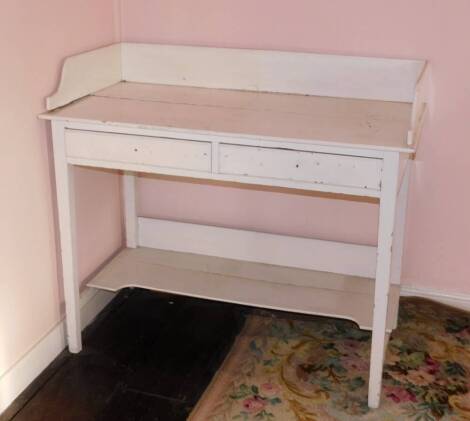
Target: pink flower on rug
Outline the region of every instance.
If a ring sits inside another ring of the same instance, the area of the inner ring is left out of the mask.
[[[429,356],[427,359],[426,357],[426,363],[427,367],[424,369],[430,374],[434,374],[439,371],[440,365],[441,364]]]
[[[395,386],[385,386],[384,389],[387,397],[391,399],[396,403],[411,402],[415,402],[417,401],[416,396],[412,393],[403,388]]]
[[[253,396],[255,397],[244,399],[243,404],[244,409],[251,413],[256,413],[260,411],[265,408],[266,404],[266,401],[258,396]]]
[[[280,387],[276,384],[269,382],[261,385],[261,390],[263,394],[264,395],[270,397],[277,395],[280,391]]]

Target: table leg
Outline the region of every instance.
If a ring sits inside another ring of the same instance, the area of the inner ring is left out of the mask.
[[[377,253],[377,267],[376,271],[374,305],[372,339],[370,367],[368,403],[371,408],[378,408],[380,401],[383,367],[386,348],[386,333],[388,306],[388,299],[390,284],[390,277],[393,237],[399,165],[399,152],[390,152],[385,154],[384,159],[380,205],[378,242]]]
[[[59,228],[60,232],[60,250],[64,291],[66,316],[67,339],[70,352],[77,353],[82,350],[79,283],[77,267],[76,250],[75,242],[76,238],[74,190],[73,170],[73,166],[67,163],[65,149],[65,141],[64,137],[65,131],[63,123],[59,122],[53,122],[52,126],[53,142],[53,149],[55,173],[58,213]]]
[[[124,207],[124,215],[126,238],[126,245],[130,248],[136,248],[138,244],[138,222],[136,208],[136,176],[131,172],[125,171],[122,177],[122,184]]]

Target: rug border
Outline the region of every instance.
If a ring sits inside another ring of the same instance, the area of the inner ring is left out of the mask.
[[[213,402],[218,400],[221,394],[221,391],[225,390],[225,386],[230,382],[232,371],[239,361],[241,356],[246,350],[245,344],[251,340],[254,329],[260,316],[251,314],[247,318],[243,327],[237,336],[224,360],[209,384],[190,413],[186,421],[204,421],[208,420],[213,407]],[[214,393],[215,398],[210,401],[206,398]]]

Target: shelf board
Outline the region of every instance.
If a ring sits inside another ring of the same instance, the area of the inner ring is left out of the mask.
[[[316,315],[337,317],[353,320],[363,329],[372,330],[374,292],[374,280],[366,278],[300,269],[185,253],[168,251],[140,247],[135,249],[124,249],[113,259],[90,281],[87,286],[112,291],[116,291],[128,287],[138,287],[151,290],[266,308]],[[399,297],[399,286],[392,285],[390,291],[387,330],[391,331],[394,327]]]

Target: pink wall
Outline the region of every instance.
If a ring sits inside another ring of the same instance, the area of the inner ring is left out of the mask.
[[[51,178],[51,163],[49,155],[50,135],[47,122],[37,120],[37,115],[45,110],[45,98],[56,88],[63,58],[72,54],[114,42],[113,0],[91,0],[71,1],[55,0],[33,1],[4,0],[1,4],[0,19],[0,121],[1,135],[0,172],[0,196],[3,200],[0,213],[0,376],[56,325],[60,319],[60,295],[57,268],[53,193]],[[77,173],[79,236],[78,254],[81,259],[80,274],[82,279],[121,244],[121,216],[117,206],[119,198],[119,184],[116,176],[106,173],[80,169]]]
[[[0,196],[4,199],[0,211],[0,377],[61,319],[57,265],[53,192],[49,151],[50,135],[47,124],[35,118],[44,108],[44,99],[57,85],[62,59],[71,54],[111,43],[119,38],[121,24],[123,40],[325,52],[379,56],[428,58],[431,62],[433,79],[430,114],[413,176],[404,275],[406,283],[418,286],[470,293],[467,263],[470,252],[470,202],[467,183],[470,178],[470,125],[467,115],[470,108],[470,49],[468,45],[468,20],[470,5],[468,0],[441,1],[437,0],[299,0],[292,2],[277,0],[92,0],[69,1],[57,0],[33,1],[3,0],[0,15],[0,121],[2,150],[0,154]],[[376,232],[376,206],[366,203],[350,203],[338,200],[326,202],[317,198],[199,184],[145,178],[140,181],[141,198],[140,209],[144,215],[283,233],[373,243]],[[121,215],[119,209],[119,183],[117,177],[110,173],[79,169],[77,175],[80,275],[82,279],[121,244]],[[116,13],[120,1],[122,16]]]
[[[468,32],[469,0],[407,0],[299,0],[292,2],[277,0],[122,0],[122,39],[129,41],[308,51],[346,54],[430,59],[433,82],[430,114],[413,176],[409,210],[404,277],[405,283],[422,287],[470,293],[469,270],[466,262],[470,256],[470,201],[467,182],[470,178],[470,126],[467,115],[470,108],[470,53]],[[145,215],[171,218],[300,235],[310,235],[370,243],[374,242],[376,230],[376,209],[371,205],[333,201],[326,205],[315,199],[276,193],[255,194],[251,191],[224,187],[210,188],[206,186],[145,179],[141,181],[141,213]]]

